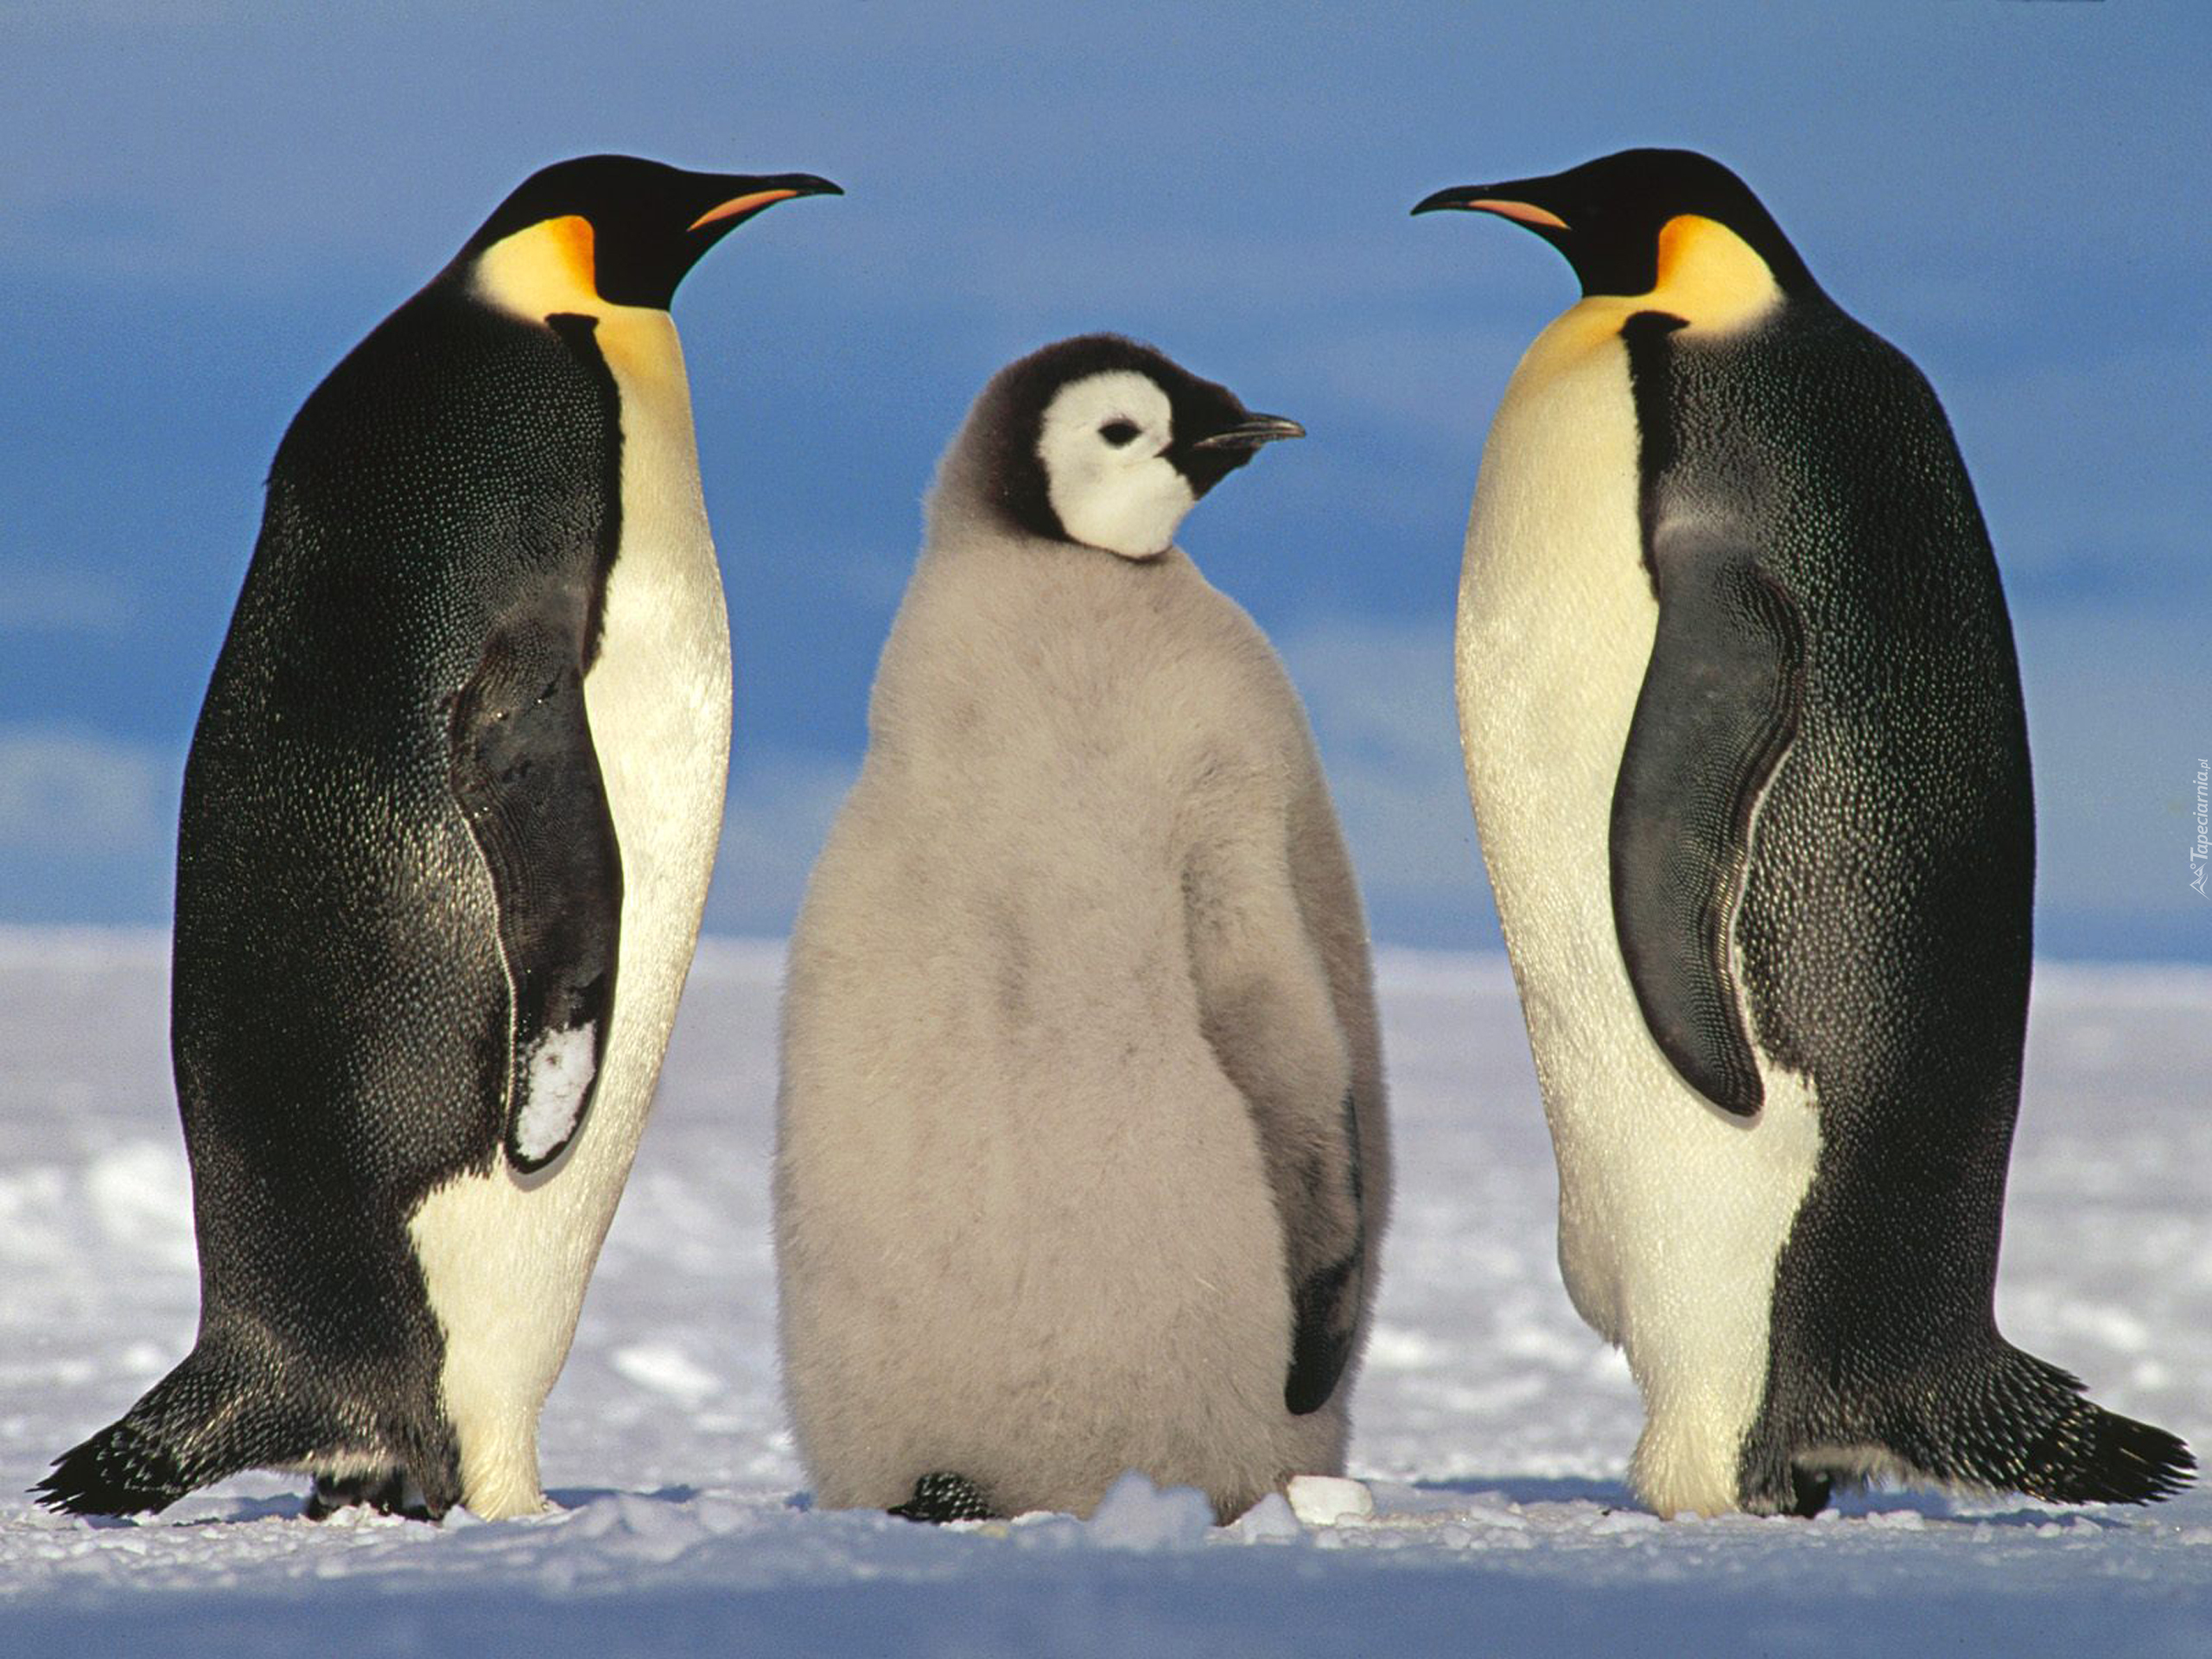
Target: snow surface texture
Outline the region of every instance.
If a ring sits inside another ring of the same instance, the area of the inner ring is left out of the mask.
[[[23,1493],[54,1454],[116,1417],[190,1345],[197,1300],[186,1175],[165,1057],[166,941],[157,936],[0,931],[0,1654],[296,1655],[317,1643],[378,1655],[539,1656],[747,1652],[925,1655],[1667,1652],[2212,1653],[2212,1494],[2137,1511],[1873,1494],[1818,1520],[1658,1521],[1632,1507],[1623,1473],[1641,1418],[1624,1365],[1571,1313],[1553,1258],[1554,1179],[1511,986],[1503,960],[1385,955],[1381,978],[1402,1174],[1379,1320],[1356,1404],[1352,1468],[1373,1491],[1375,1514],[1324,1492],[1334,1524],[1313,1524],[1273,1497],[1230,1529],[1209,1527],[1201,1499],[1125,1481],[1088,1525],[1061,1516],[942,1529],[810,1509],[779,1413],[767,1224],[778,948],[712,942],[702,947],[645,1141],[543,1429],[543,1467],[556,1512],[493,1525],[457,1512],[442,1529],[352,1512],[320,1527],[300,1520],[302,1479],[255,1474],[191,1497],[153,1522],[93,1525],[37,1511]],[[1999,1300],[2013,1340],[2088,1377],[2099,1401],[2212,1447],[2211,976],[2198,969],[2042,969]]]

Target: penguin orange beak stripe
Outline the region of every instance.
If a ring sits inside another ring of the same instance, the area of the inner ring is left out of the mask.
[[[686,228],[688,232],[725,219],[745,215],[779,201],[793,198],[802,193],[791,188],[778,188],[751,193],[734,198],[709,210]]]
[[[1561,229],[1568,228],[1565,220],[1554,213],[1529,203],[1495,198],[1478,198],[1457,204],[1466,210],[1488,212],[1529,226]]]

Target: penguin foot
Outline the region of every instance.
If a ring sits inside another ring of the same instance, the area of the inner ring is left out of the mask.
[[[1793,1497],[1792,1504],[1783,1512],[1796,1517],[1809,1519],[1820,1514],[1827,1505],[1832,1497],[1834,1483],[1830,1476],[1793,1465],[1789,1471]]]
[[[1825,1510],[1840,1489],[1847,1491],[1863,1486],[1878,1468],[1870,1462],[1867,1468],[1853,1468],[1842,1464],[1825,1465],[1799,1462],[1785,1450],[1752,1464],[1742,1478],[1735,1507],[1751,1515],[1810,1519]]]
[[[348,1506],[365,1505],[377,1513],[433,1522],[438,1519],[419,1491],[412,1488],[404,1468],[395,1467],[365,1475],[345,1478],[317,1474],[303,1512],[306,1519],[320,1522]]]
[[[917,1480],[912,1496],[906,1503],[890,1509],[887,1513],[910,1521],[938,1524],[951,1522],[999,1518],[996,1512],[976,1485],[961,1474],[940,1471],[924,1475]]]

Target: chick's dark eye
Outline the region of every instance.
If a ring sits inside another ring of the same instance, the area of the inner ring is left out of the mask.
[[[1140,429],[1136,424],[1126,419],[1116,419],[1103,425],[1099,429],[1100,435],[1109,444],[1117,447],[1125,446],[1135,438]]]

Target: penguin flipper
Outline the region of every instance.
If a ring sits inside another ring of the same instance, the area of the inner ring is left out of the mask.
[[[1763,1090],[1730,961],[1732,931],[1743,884],[1754,808],[1796,730],[1804,677],[1803,630],[1795,602],[1758,560],[1749,541],[1708,520],[1661,525],[1651,538],[1660,609],[1654,645],[1630,730],[1611,810],[1610,855],[1613,910],[1622,956],[1648,1028],[1685,1080],[1725,1111],[1749,1118],[1762,1108]]]
[[[1313,1099],[1313,1070],[1343,1062],[1341,1034],[1332,990],[1282,867],[1251,858],[1251,847],[1235,842],[1193,856],[1184,875],[1186,938],[1204,1033],[1225,1075],[1242,1095],[1254,1122],[1281,1228],[1294,1324],[1283,1395],[1287,1410],[1300,1416],[1321,1408],[1333,1394],[1353,1351],[1365,1293],[1366,1221],[1357,1113],[1352,1089],[1326,1105]]]
[[[470,678],[453,700],[448,727],[449,784],[490,872],[512,1003],[509,1083],[502,1141],[508,1163],[525,1174],[550,1165],[580,1132],[596,1092],[613,1000],[623,885],[620,851],[585,710],[581,628],[535,615],[494,632]]]
[[[1338,1253],[1326,1253],[1328,1260],[1308,1260],[1293,1277],[1294,1333],[1291,1359],[1285,1382],[1285,1406],[1294,1415],[1305,1415],[1320,1408],[1332,1396],[1351,1356],[1362,1308],[1366,1229],[1357,1107],[1353,1093],[1347,1091],[1341,1106],[1343,1177],[1351,1204],[1351,1234]]]

